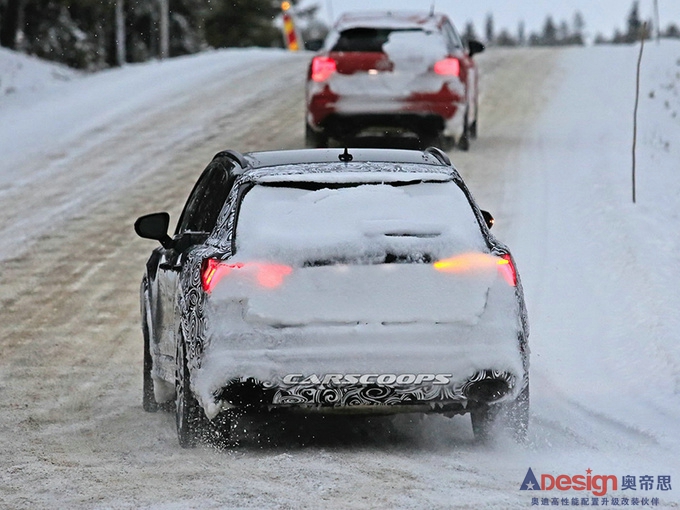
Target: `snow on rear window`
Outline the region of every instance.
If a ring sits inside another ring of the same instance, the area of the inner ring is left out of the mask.
[[[380,261],[387,258],[409,261],[427,261],[470,251],[486,251],[486,246],[476,219],[465,196],[455,182],[396,185],[386,184],[367,184],[329,188],[317,183],[313,189],[305,189],[294,183],[283,186],[255,185],[243,198],[236,229],[236,258],[240,260],[270,260],[295,264],[313,263],[319,261],[355,262],[363,259]]]
[[[394,31],[389,36],[388,41],[384,44],[383,49],[393,63],[396,71],[410,70],[424,73],[437,61],[444,58],[448,54],[445,40],[441,33],[437,32],[413,31]]]

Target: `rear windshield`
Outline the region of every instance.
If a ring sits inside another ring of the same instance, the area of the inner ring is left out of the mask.
[[[383,52],[383,46],[388,40],[391,34],[395,32],[402,32],[420,33],[425,34],[421,29],[401,29],[379,28],[352,28],[340,32],[338,40],[330,51],[343,52]]]
[[[322,261],[378,263],[392,259],[408,262],[425,262],[469,251],[486,251],[486,245],[476,218],[465,195],[456,183],[450,181],[392,184],[373,184],[302,187],[296,183],[281,185],[255,185],[242,199],[235,232],[236,255],[239,259],[270,260],[301,265]]]

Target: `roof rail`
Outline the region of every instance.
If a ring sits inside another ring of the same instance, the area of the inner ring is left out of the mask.
[[[440,149],[434,146],[430,146],[424,150],[424,152],[431,155],[443,164],[447,166],[452,166],[451,161],[447,154]]]
[[[238,163],[243,169],[248,168],[250,164],[243,154],[237,151],[233,150],[224,150],[216,154],[213,159],[220,157],[225,157],[230,159]]]

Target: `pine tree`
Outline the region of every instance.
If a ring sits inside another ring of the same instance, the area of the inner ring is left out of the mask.
[[[488,45],[493,45],[495,38],[493,17],[490,12],[486,18],[485,29],[486,41]]]
[[[634,1],[627,19],[627,29],[626,33],[624,37],[625,42],[631,43],[639,40],[642,27],[642,22],[639,15],[639,9],[638,0]]]
[[[551,16],[548,16],[545,21],[541,38],[543,45],[555,45],[557,42],[557,29],[555,25]]]
[[[478,40],[478,37],[475,30],[473,23],[470,21],[466,23],[465,28],[463,35],[463,38],[467,41],[474,40]]]
[[[206,41],[212,46],[217,47],[280,46],[282,42],[281,31],[273,25],[272,21],[280,12],[280,4],[271,0],[220,0],[209,18],[205,21]]]

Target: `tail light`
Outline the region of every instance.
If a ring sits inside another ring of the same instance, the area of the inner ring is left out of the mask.
[[[510,286],[516,286],[517,280],[515,267],[509,254],[504,254],[499,257],[490,254],[482,253],[464,253],[451,258],[439,260],[433,264],[433,267],[440,272],[455,273],[462,273],[490,269],[496,266],[500,274]]]
[[[498,261],[498,268],[500,273],[509,285],[516,286],[517,282],[517,276],[516,269],[512,260],[510,254],[503,254]]]
[[[313,58],[311,65],[311,79],[316,82],[322,82],[327,80],[337,69],[337,65],[335,60],[329,57],[324,57],[318,56]]]
[[[203,290],[207,293],[211,293],[219,281],[223,278],[231,274],[240,274],[252,278],[261,286],[267,288],[275,288],[279,286],[283,283],[284,278],[292,272],[292,267],[284,265],[269,263],[227,263],[218,259],[209,258],[203,260],[201,271],[201,281]]]
[[[444,59],[439,61],[434,64],[434,71],[436,74],[448,76],[460,76],[460,62],[458,58],[448,57]]]

